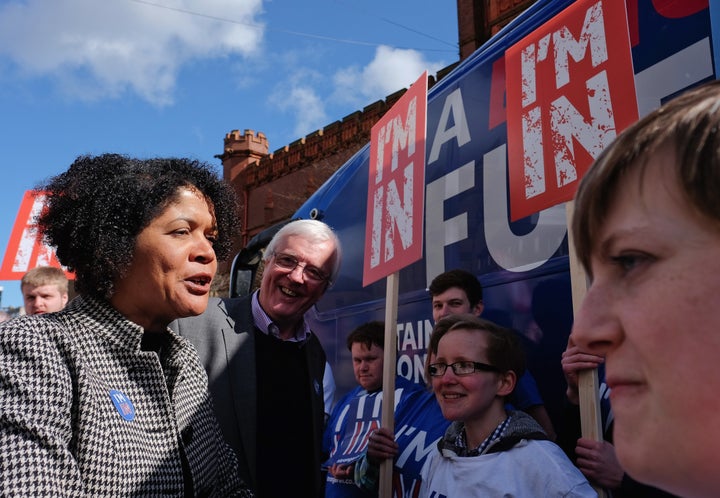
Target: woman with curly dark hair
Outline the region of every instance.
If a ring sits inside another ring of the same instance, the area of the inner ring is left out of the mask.
[[[238,475],[236,458],[221,436],[208,393],[206,375],[191,344],[167,328],[173,319],[201,314],[206,307],[218,260],[228,256],[237,219],[234,192],[206,164],[186,159],[135,159],[120,155],[80,156],[67,170],[38,188],[46,193],[46,208],[38,218],[38,227],[64,266],[75,272],[77,296],[62,312],[21,317],[0,325],[0,486],[7,495],[30,496],[64,495],[73,496],[252,496]]]

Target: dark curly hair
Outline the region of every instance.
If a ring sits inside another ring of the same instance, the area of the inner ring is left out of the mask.
[[[170,204],[176,199],[180,189],[190,187],[202,193],[212,206],[218,231],[213,247],[219,261],[226,259],[230,252],[235,232],[238,227],[237,202],[232,188],[217,175],[208,164],[195,160],[180,158],[137,159],[117,154],[105,154],[96,156],[79,156],[67,171],[51,178],[36,188],[46,194],[45,208],[37,220],[38,228],[47,243],[55,248],[60,263],[76,273],[75,287],[78,292],[106,299],[113,295],[113,282],[122,277],[130,265],[139,233]]]

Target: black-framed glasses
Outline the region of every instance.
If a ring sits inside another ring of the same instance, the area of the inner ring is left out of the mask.
[[[299,262],[298,259],[291,255],[284,253],[273,252],[273,257],[275,266],[283,270],[290,272],[294,271],[296,267],[300,266],[305,279],[319,283],[329,280],[329,276],[316,267],[308,264]]]
[[[500,369],[492,365],[480,362],[468,361],[459,361],[451,364],[441,363],[434,363],[429,365],[428,370],[431,377],[442,377],[445,373],[448,367],[450,367],[455,375],[460,376],[469,375],[477,371],[490,372],[495,372],[500,373]]]

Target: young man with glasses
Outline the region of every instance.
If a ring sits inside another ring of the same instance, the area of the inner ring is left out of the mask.
[[[506,410],[506,399],[512,392],[525,367],[522,347],[514,332],[469,314],[449,316],[437,322],[431,337],[429,351],[433,359],[427,364],[426,373],[444,417],[452,422],[437,447],[428,457],[422,470],[422,487],[419,496],[473,496],[596,497],[596,492],[559,447],[549,440],[539,424],[523,411]]]
[[[442,318],[465,314],[480,315],[483,310],[483,291],[481,282],[470,272],[460,269],[453,269],[435,276],[428,289],[430,296],[433,321],[437,324]],[[367,454],[356,467],[356,484],[366,489],[372,489],[370,483],[374,484],[375,475],[378,473],[379,463],[386,459],[398,457],[398,447],[393,434],[385,428],[379,428],[368,443]],[[555,433],[551,422],[532,376],[527,372],[520,376],[520,383],[513,393],[513,403],[536,419],[550,439],[554,439]],[[427,360],[431,360],[434,354],[432,348],[428,348]]]
[[[432,281],[428,289],[431,296],[433,321],[437,323],[442,318],[455,314],[469,313],[479,317],[484,309],[482,284],[474,274],[461,269],[452,269],[436,276]],[[524,411],[533,417],[542,426],[550,440],[555,440],[556,434],[551,420],[538,389],[535,379],[528,370],[517,379],[517,385],[510,400],[514,408]]]
[[[461,314],[469,314],[479,317],[483,310],[483,290],[482,285],[476,276],[466,270],[452,269],[437,275],[430,283],[428,290],[431,301],[433,322],[438,323],[441,319]],[[517,387],[513,393],[512,400],[513,406],[531,415],[541,426],[550,439],[555,439],[555,430],[538,391],[534,378],[526,371],[519,379]],[[368,455],[370,463],[397,456],[397,445],[389,431],[382,428],[377,431],[374,441],[368,446]],[[427,361],[432,362],[433,348],[428,348]],[[359,481],[365,477],[361,475]],[[424,376],[428,377],[427,370]]]
[[[296,220],[285,225],[271,240],[265,252],[265,265],[260,289],[249,296],[235,299],[212,299],[202,316],[176,321],[175,329],[194,344],[207,371],[216,412],[226,438],[239,456],[242,477],[249,483],[259,498],[272,498],[284,496],[323,497],[322,440],[325,416],[323,384],[327,362],[322,346],[305,321],[304,315],[322,296],[338,274],[341,258],[340,242],[330,227],[318,220]]]

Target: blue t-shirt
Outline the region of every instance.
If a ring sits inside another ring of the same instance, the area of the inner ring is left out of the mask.
[[[420,472],[428,454],[435,449],[437,442],[443,435],[449,424],[443,417],[434,395],[425,388],[402,377],[396,377],[395,395],[395,438],[399,446],[399,454],[394,463],[393,496],[414,496],[420,485]],[[345,464],[355,462],[363,456],[367,447],[369,434],[381,424],[382,390],[370,393],[358,386],[337,403],[327,425],[324,437],[324,449],[331,455],[324,465],[328,467],[336,463]],[[353,479],[337,480],[328,473],[325,498],[344,497],[361,497],[369,495],[355,485]]]

